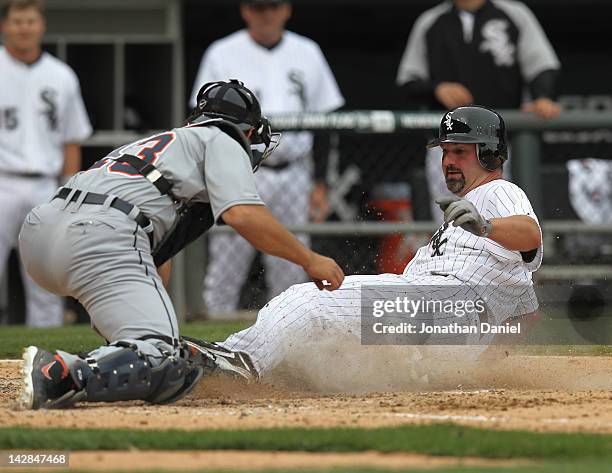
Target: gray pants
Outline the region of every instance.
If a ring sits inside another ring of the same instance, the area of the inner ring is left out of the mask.
[[[109,342],[153,336],[160,336],[173,341],[178,339],[178,324],[172,304],[154,265],[147,236],[133,219],[117,210],[103,205],[79,205],[78,201],[66,205],[66,200],[56,199],[32,210],[26,218],[19,236],[20,251],[25,268],[34,280],[45,289],[57,294],[76,298],[88,310],[93,328]]]

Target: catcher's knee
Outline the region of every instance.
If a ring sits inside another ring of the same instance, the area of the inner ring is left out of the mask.
[[[190,392],[202,376],[203,368],[190,362],[186,357],[163,353],[164,357],[158,365],[152,366],[149,357],[138,350],[137,346],[126,342],[118,342],[117,350],[97,360],[90,359],[78,360],[71,369],[73,377],[81,389],[77,400],[96,402],[135,400],[143,400],[153,403],[167,403],[175,401]]]

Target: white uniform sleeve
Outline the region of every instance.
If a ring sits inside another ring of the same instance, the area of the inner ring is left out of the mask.
[[[311,95],[308,101],[308,105],[309,111],[322,112],[330,112],[344,105],[345,101],[339,89],[337,82],[325,57],[319,46],[315,44],[315,61],[314,68],[319,71],[317,83],[312,87],[308,88]]]
[[[226,80],[227,78],[223,76],[220,69],[221,65],[216,58],[216,49],[213,43],[204,53],[198,69],[194,83],[190,100],[190,105],[195,108],[197,95],[200,89],[205,83],[218,80]]]
[[[83,141],[90,136],[92,129],[83,101],[78,80],[75,74],[71,70],[70,83],[63,117],[62,138],[62,143],[74,143]]]
[[[525,215],[533,218],[538,225],[541,234],[540,224],[528,198],[522,189],[517,186],[511,185],[499,185],[494,187],[486,193],[484,198],[482,216],[486,219],[507,217],[515,215]],[[533,260],[526,262],[520,252],[512,251],[512,253],[520,257],[528,270],[532,272],[537,270],[542,262],[543,252],[543,245],[541,243]],[[487,240],[497,248],[496,254],[503,254],[501,245],[497,244],[491,240]]]
[[[560,68],[560,63],[557,56],[544,31],[534,14],[524,3],[518,2],[499,2],[496,5],[503,9],[512,19],[514,23],[519,29],[518,54],[518,59],[523,76],[527,82],[531,81],[542,72],[548,70],[555,70]]]
[[[204,166],[204,179],[215,220],[218,220],[222,213],[233,206],[242,204],[257,205],[264,205],[257,191],[250,161],[247,154],[237,142],[221,131],[220,133],[207,143]]]
[[[427,51],[425,34],[431,23],[426,16],[422,16],[417,19],[412,29],[398,69],[396,84],[400,86],[412,80],[429,80],[429,68],[427,60]]]

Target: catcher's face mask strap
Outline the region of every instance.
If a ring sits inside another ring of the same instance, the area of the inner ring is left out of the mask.
[[[260,167],[261,163],[271,155],[279,145],[282,134],[279,132],[274,133],[270,133],[267,143],[253,143],[251,147],[253,158],[253,171],[255,172]]]

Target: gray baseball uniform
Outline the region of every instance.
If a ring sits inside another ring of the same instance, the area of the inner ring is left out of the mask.
[[[89,169],[74,176],[66,185],[64,196],[35,208],[27,217],[20,235],[20,249],[27,270],[40,285],[55,293],[74,296],[88,309],[94,328],[111,343],[123,340],[161,339],[170,345],[176,346],[179,334],[177,320],[170,300],[156,269],[148,233],[152,236],[153,249],[158,247],[175,228],[181,211],[187,203],[209,203],[215,220],[227,209],[238,204],[263,205],[255,186],[250,159],[242,145],[217,127],[204,123],[170,130],[129,144],[114,151]],[[155,166],[170,183],[172,197],[163,194],[129,164],[112,160],[124,154],[129,154]],[[114,195],[134,207],[127,214],[110,204]],[[107,196],[100,204],[88,203],[91,193]],[[70,364],[76,358],[63,353],[64,359]],[[147,217],[151,224],[143,226],[142,217]]]

